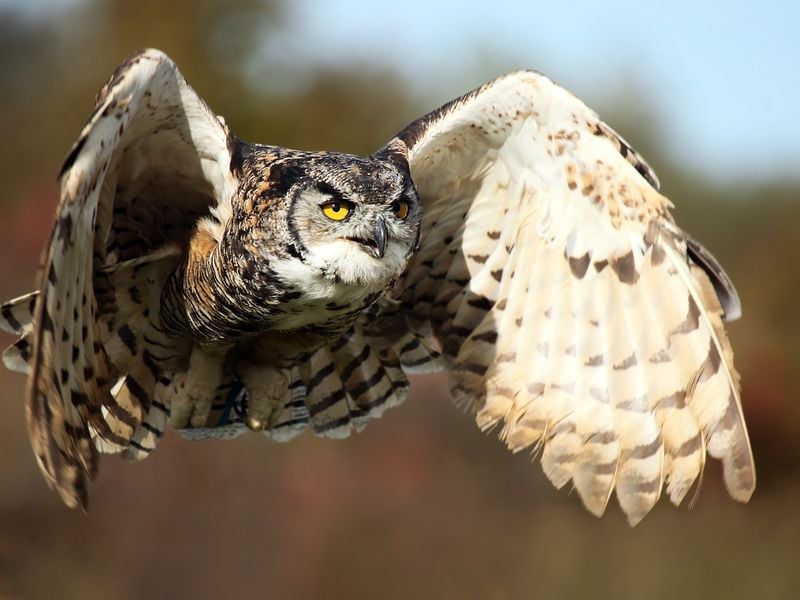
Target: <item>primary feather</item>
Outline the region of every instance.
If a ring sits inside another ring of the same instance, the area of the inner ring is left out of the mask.
[[[669,201],[658,193],[656,175],[636,152],[581,102],[543,76],[531,71],[505,76],[437,110],[404,130],[388,147],[407,154],[413,178],[426,210],[421,247],[396,294],[416,321],[428,322],[449,360],[452,395],[472,406],[481,428],[502,424],[501,435],[514,452],[532,446],[541,448],[543,470],[558,488],[572,481],[587,508],[597,515],[603,512],[613,490],[632,524],[638,522],[657,501],[665,480],[671,500],[678,504],[702,471],[706,451],[723,460],[726,484],[734,499],[748,500],[755,483],[752,457],[742,417],[738,381],[721,321],[720,293],[732,317],[738,313],[738,299],[723,271],[709,253],[672,224]]]

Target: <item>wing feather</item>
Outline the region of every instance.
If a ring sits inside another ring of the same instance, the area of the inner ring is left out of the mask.
[[[450,388],[456,401],[472,407],[482,429],[502,423],[501,435],[511,449],[542,448],[542,468],[557,488],[572,481],[588,510],[601,515],[613,490],[631,523],[637,523],[654,505],[665,485],[672,501],[678,504],[702,472],[706,452],[722,460],[727,488],[735,499],[746,501],[754,490],[755,473],[741,407],[738,379],[721,317],[738,317],[739,303],[733,286],[714,258],[673,224],[669,201],[657,191],[658,181],[652,169],[629,144],[572,95],[538,73],[522,72],[502,77],[434,111],[401,131],[381,152],[406,158],[425,210],[420,249],[395,293],[413,333],[428,329],[440,345],[450,369]]]
[[[742,310],[735,289],[713,256],[674,225],[654,172],[627,142],[578,100],[539,73],[520,72],[495,80],[412,123],[376,154],[406,160],[425,209],[419,250],[393,294],[368,308],[345,336],[282,367],[288,386],[267,437],[284,442],[308,427],[323,437],[344,438],[407,397],[406,372],[429,372],[448,367],[453,399],[472,410],[481,429],[497,427],[510,450],[540,449],[542,469],[557,488],[572,482],[588,511],[601,516],[613,492],[632,524],[645,517],[664,489],[676,505],[701,476],[707,453],[722,461],[726,487],[736,500],[747,501],[754,490],[755,475],[730,345],[721,320],[737,318]],[[147,49],[125,61],[99,93],[94,111],[63,165],[60,202],[37,291],[1,306],[0,327],[22,337],[3,354],[8,367],[30,371],[26,413],[34,453],[47,480],[70,506],[86,506],[87,484],[96,471],[98,450],[141,460],[154,449],[169,420],[172,377],[188,349],[165,333],[159,318],[161,288],[168,274],[182,258],[187,239],[200,218],[212,229],[230,217],[235,178],[230,169],[233,138],[162,53]],[[246,387],[232,365],[226,365],[212,407],[211,426],[181,432],[192,439],[233,437],[244,431],[245,404],[275,383],[253,363]]]
[[[55,224],[47,248],[29,332],[19,331],[30,344],[27,419],[34,452],[43,473],[69,506],[86,506],[86,484],[96,471],[97,448],[114,452],[144,440],[141,424],[154,400],[155,384],[160,375],[152,358],[148,340],[159,340],[148,327],[157,320],[161,278],[179,258],[180,250],[163,252],[164,244],[179,243],[199,214],[223,210],[231,188],[229,141],[227,130],[188,86],[171,60],[157,50],[144,50],[132,56],[120,66],[98,96],[95,109],[65,161],[61,176],[61,193]],[[15,320],[21,323],[16,306],[3,315],[3,322],[13,329]],[[172,238],[161,233],[166,229],[173,232]],[[111,388],[121,378],[123,385]]]

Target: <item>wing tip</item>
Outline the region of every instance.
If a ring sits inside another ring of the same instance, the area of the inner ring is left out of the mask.
[[[687,236],[686,241],[688,257],[705,272],[712,284],[723,311],[723,320],[731,322],[739,319],[742,315],[742,307],[738,293],[732,281],[715,257],[703,246],[695,240]]]
[[[745,461],[743,465],[738,464],[734,456],[734,460],[729,460],[723,459],[723,475],[725,486],[731,498],[736,501],[742,503],[748,503],[756,489],[756,474],[755,467],[752,461]]]
[[[734,490],[728,487],[729,494],[732,499],[743,504],[745,504],[749,502],[753,495],[755,490],[755,485],[747,488]]]
[[[80,509],[84,514],[88,514],[88,492],[85,479],[81,479],[81,481],[72,486],[65,486],[61,484],[57,484],[57,491],[61,499],[66,506],[71,509]]]

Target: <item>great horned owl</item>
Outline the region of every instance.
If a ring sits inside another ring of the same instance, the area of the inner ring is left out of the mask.
[[[572,481],[587,509],[602,515],[613,490],[631,523],[639,522],[663,491],[678,505],[703,471],[707,453],[722,460],[727,488],[735,500],[748,501],[756,482],[730,346],[721,319],[740,315],[737,293],[713,257],[675,225],[653,171],[631,147],[579,100],[537,72],[518,72],[496,79],[410,124],[371,157],[295,150],[243,143],[208,109],[164,53],[148,49],[124,61],[101,91],[92,114],[67,159],[61,174],[61,199],[36,292],[3,305],[0,323],[22,336],[3,356],[8,367],[28,372],[27,420],[34,453],[45,477],[69,506],[87,506],[87,483],[96,473],[99,452],[141,459],[154,449],[168,422],[192,439],[233,436],[250,428],[285,441],[309,426],[320,436],[345,437],[407,396],[407,373],[447,369],[453,398],[471,408],[482,430],[497,427],[510,450],[539,449],[544,473],[559,488]]]

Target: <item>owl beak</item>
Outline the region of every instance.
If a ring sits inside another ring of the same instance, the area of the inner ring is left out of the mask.
[[[373,233],[373,239],[375,246],[372,253],[378,258],[384,258],[386,244],[388,237],[388,231],[384,216],[378,216],[375,230]]]
[[[375,258],[383,258],[385,254],[385,250],[388,237],[388,230],[384,216],[378,216],[375,224],[375,228],[371,235],[367,237],[348,237],[347,240],[361,244],[366,252]]]
[[[387,226],[383,216],[378,216],[375,224],[375,228],[370,237],[358,240],[365,248],[365,250],[375,258],[382,258],[384,257],[388,234]]]

